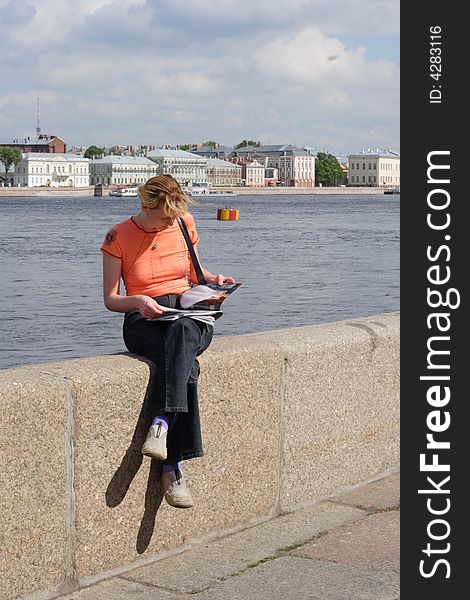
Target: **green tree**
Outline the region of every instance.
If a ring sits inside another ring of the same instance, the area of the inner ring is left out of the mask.
[[[247,140],[245,139],[234,147],[234,149],[242,148],[243,147],[260,145],[260,142],[258,142],[251,140]]]
[[[218,142],[211,140],[203,142],[203,146],[214,147],[218,146]]]
[[[7,181],[7,175],[12,165],[14,164],[16,165],[21,159],[21,151],[17,148],[13,148],[8,146],[0,147],[0,163],[4,164],[5,171],[5,175],[4,180]]]
[[[182,144],[178,147],[182,150],[187,151],[191,149],[194,145],[195,144]]]
[[[315,163],[315,174],[316,184],[321,184],[325,186],[337,186],[343,182],[343,172],[340,163],[334,155],[328,153],[320,152],[317,155]]]
[[[104,154],[104,153],[103,149],[96,146],[97,145],[92,145],[87,148],[87,149],[84,154],[84,157],[87,158],[91,159],[95,158]]]

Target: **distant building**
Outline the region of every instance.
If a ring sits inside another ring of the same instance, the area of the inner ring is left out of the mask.
[[[389,150],[372,150],[368,149],[348,156],[348,168],[349,186],[395,187],[400,185],[400,156]]]
[[[68,149],[68,153],[70,154],[74,154],[81,155],[83,156],[87,149],[87,147],[83,146],[79,146],[73,145]]]
[[[215,158],[224,159],[228,158],[230,154],[233,150],[233,148],[225,146],[220,145],[210,146],[206,146],[202,144],[197,144],[188,151],[194,154],[208,158]]]
[[[30,137],[24,138],[20,138],[9,140],[0,139],[0,146],[8,146],[20,149],[21,152],[26,153],[57,153],[62,154],[67,152],[66,145],[64,141],[54,135],[40,134],[38,139],[31,140]]]
[[[275,167],[266,167],[265,170],[265,180],[264,182],[265,186],[269,187],[273,187],[278,185],[279,179],[279,170]]]
[[[109,155],[103,157],[90,160],[90,185],[102,184],[103,185],[140,185],[157,174],[158,168],[154,161],[144,157],[113,155]]]
[[[242,167],[231,162],[215,158],[207,158],[207,180],[209,185],[214,186],[238,186],[242,185]]]
[[[257,146],[248,146],[250,147],[245,147],[232,151],[229,156],[229,160],[237,164],[245,164],[250,161],[256,160],[267,167],[268,161],[268,156],[259,152]]]
[[[280,184],[287,187],[315,187],[315,156],[307,150],[291,145],[257,145],[234,149],[230,155],[230,158],[233,162],[253,160],[263,163],[265,167],[273,167],[278,169]]]
[[[22,158],[15,167],[13,185],[23,187],[85,187],[89,185],[89,159],[73,154],[65,154],[38,152],[22,153]]]
[[[265,165],[261,163],[255,159],[251,161],[249,160],[242,165],[242,176],[247,187],[265,187]]]
[[[147,157],[158,165],[158,174],[168,174],[173,176],[181,185],[188,186],[199,186],[208,184],[207,177],[207,158],[186,151],[175,149],[158,148],[147,153]]]

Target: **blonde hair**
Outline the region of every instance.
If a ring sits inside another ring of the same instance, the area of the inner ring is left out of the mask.
[[[171,175],[163,174],[164,175],[155,176],[149,179],[143,184],[138,187],[138,195],[140,199],[142,207],[151,208],[156,208],[163,202],[165,215],[172,217],[176,215],[180,215],[187,211],[188,204],[192,200],[181,188],[179,184]]]

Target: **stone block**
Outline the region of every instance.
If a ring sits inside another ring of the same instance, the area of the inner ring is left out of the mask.
[[[38,590],[58,587],[66,577],[67,537],[70,531],[67,521],[66,464],[67,389],[64,380],[33,369],[23,368],[0,371],[0,579],[0,599],[9,600],[23,597]]]
[[[400,514],[396,510],[372,514],[362,519],[329,532],[324,536],[305,545],[293,551],[293,555],[307,558],[384,571],[400,572]]]
[[[397,464],[399,459],[399,318],[397,313],[324,325],[288,329],[274,334],[286,362],[283,381],[284,395],[282,412],[283,466],[282,472],[281,507],[288,509],[331,493],[336,489],[358,483]],[[271,339],[266,333],[267,342]]]
[[[285,556],[272,560],[268,560],[256,567],[247,570],[235,577],[231,577],[214,585],[207,590],[193,596],[196,600],[232,600],[237,599],[268,600],[395,600],[399,597],[400,589],[398,577],[395,573],[355,568],[348,565],[339,565],[290,556]]]
[[[71,593],[65,596],[61,596],[60,600],[189,600],[185,594],[174,593],[158,587],[141,585],[137,583],[120,578],[114,578]]]
[[[334,501],[355,506],[361,509],[373,512],[377,510],[388,510],[400,507],[400,474],[396,473],[379,480],[342,494]]]

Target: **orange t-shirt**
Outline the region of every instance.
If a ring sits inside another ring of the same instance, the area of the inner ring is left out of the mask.
[[[101,247],[101,251],[121,260],[122,267],[121,274],[128,296],[141,294],[152,297],[169,294],[180,294],[190,287],[189,281],[198,282],[196,277],[186,242],[177,221],[170,227],[161,231],[143,229],[132,217],[114,226],[109,230]],[[193,216],[185,212],[182,216],[188,230],[191,241],[195,247],[199,240]]]

